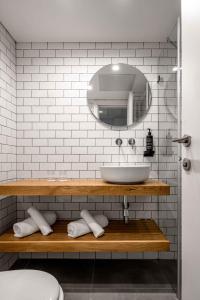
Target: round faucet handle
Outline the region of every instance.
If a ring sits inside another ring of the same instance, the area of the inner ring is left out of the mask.
[[[117,138],[115,141],[116,145],[120,147],[121,146],[123,142],[121,138]]]
[[[128,139],[128,143],[131,147],[132,145],[132,149],[135,144],[135,139],[134,138],[130,138]]]

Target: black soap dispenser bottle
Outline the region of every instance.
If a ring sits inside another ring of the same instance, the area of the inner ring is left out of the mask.
[[[151,134],[151,130],[152,129],[148,128],[148,133],[146,137],[146,150],[144,152],[144,156],[147,157],[153,157],[155,152],[153,149],[154,148],[153,141],[153,135]]]

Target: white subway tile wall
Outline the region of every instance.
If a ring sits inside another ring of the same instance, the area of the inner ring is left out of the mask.
[[[172,72],[172,68],[176,63],[176,50],[167,43],[132,43],[16,43],[17,66],[17,178],[47,178],[56,177],[79,178],[100,178],[99,167],[103,164],[114,162],[149,162],[152,168],[151,177],[161,179],[171,184],[171,195],[167,197],[129,197],[130,205],[130,218],[152,218],[157,221],[171,242],[170,252],[163,253],[127,254],[103,253],[84,254],[80,253],[72,254],[32,254],[32,257],[69,257],[84,258],[88,257],[109,258],[176,258],[177,244],[176,222],[177,208],[177,179],[176,146],[172,145],[170,139],[165,139],[169,132],[175,138],[177,129],[177,123],[169,108],[175,108],[176,90],[176,74]],[[121,131],[117,130],[113,131],[97,122],[90,113],[87,104],[87,86],[94,73],[106,64],[115,64],[121,62],[135,66],[144,73],[150,84],[153,98],[150,110],[146,117],[136,127]],[[93,213],[104,213],[111,219],[123,219],[121,197],[18,197],[17,207],[18,219],[26,218],[26,210],[32,203],[42,210],[56,210],[60,219],[79,218],[81,209],[86,208]],[[155,153],[154,158],[143,158],[143,152],[145,148],[145,137],[147,133],[147,128],[151,128],[154,137]],[[121,137],[123,141],[121,155],[115,143],[116,137]],[[132,149],[127,142],[127,138],[136,138],[136,146]],[[157,83],[158,75],[162,76],[161,81]],[[31,256],[27,254],[22,257]]]
[[[0,23],[0,181],[15,180],[16,178],[16,81],[15,58],[15,42],[3,26]],[[16,219],[16,198],[12,197],[4,198],[0,196],[0,234],[6,229],[11,226]],[[5,270],[9,268],[16,259],[17,255],[5,254],[0,253],[0,270]]]

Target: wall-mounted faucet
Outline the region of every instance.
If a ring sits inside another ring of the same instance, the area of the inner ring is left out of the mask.
[[[129,138],[128,140],[128,144],[132,147],[133,150],[133,146],[135,145],[135,139],[133,138]]]
[[[115,141],[116,145],[120,147],[121,147],[121,146],[123,142],[121,138],[117,138]]]

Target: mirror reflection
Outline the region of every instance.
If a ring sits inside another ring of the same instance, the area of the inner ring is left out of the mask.
[[[105,124],[118,127],[126,127],[131,126],[139,122],[147,113],[150,107],[152,99],[150,87],[148,82],[143,73],[136,68],[129,65],[120,63],[116,65],[108,65],[102,68],[94,75],[89,84],[87,93],[88,105],[94,117]]]

